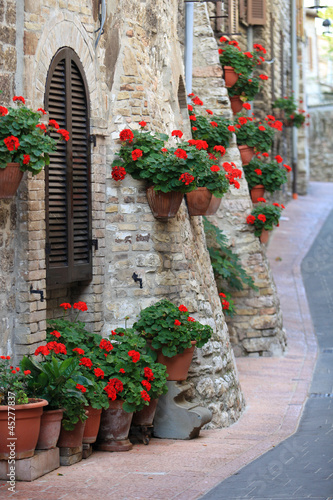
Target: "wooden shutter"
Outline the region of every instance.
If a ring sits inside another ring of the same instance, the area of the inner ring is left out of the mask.
[[[266,21],[266,0],[247,0],[247,6],[248,24],[251,25],[264,25]]]
[[[238,33],[238,29],[239,25],[238,20],[238,0],[228,0],[228,30],[230,35]]]
[[[50,119],[55,119],[60,127],[68,130],[70,137],[68,142],[59,142],[56,153],[52,154],[50,158],[50,164],[46,170],[46,258],[47,286],[90,280],[92,276],[91,237],[90,163],[89,122],[89,108],[87,87],[82,66],[79,59],[71,49],[65,47],[57,53],[52,62],[48,74],[45,98],[45,107],[49,112]]]

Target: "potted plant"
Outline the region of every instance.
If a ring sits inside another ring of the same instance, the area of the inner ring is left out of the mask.
[[[15,194],[23,175],[24,171],[30,171],[32,175],[36,175],[42,170],[44,166],[49,164],[49,154],[56,150],[57,139],[68,140],[69,136],[67,131],[60,128],[57,122],[54,119],[44,123],[40,120],[46,113],[41,107],[36,111],[29,109],[25,104],[25,99],[21,96],[14,96],[13,100],[17,106],[7,108],[0,105],[0,198],[10,198]]]
[[[233,114],[237,114],[238,112],[242,111],[243,107],[243,103],[248,101],[252,101],[255,97],[261,90],[260,82],[260,78],[253,77],[249,77],[242,75],[240,75],[236,83],[230,88],[228,90],[229,97]],[[266,75],[260,75],[262,77]]]
[[[259,203],[252,209],[251,213],[247,218],[247,223],[254,226],[255,230],[254,235],[260,237],[261,243],[267,243],[269,235],[269,231],[271,231],[274,226],[279,226],[279,220],[284,206],[277,203],[267,204],[266,205],[265,201]]]
[[[229,41],[224,35],[219,39],[222,46],[219,50],[220,58],[220,62],[223,68],[226,87],[232,87],[237,82],[239,74],[249,77],[256,66],[264,61],[264,57],[258,54],[261,52],[264,53],[265,49],[257,49],[253,52],[247,52],[249,51],[242,52],[237,41],[233,40]]]
[[[268,152],[271,147],[275,132],[274,128],[267,122],[264,124],[255,118],[242,116],[238,118],[238,122],[235,126],[238,147],[241,155],[243,165],[247,165],[251,160],[254,154],[254,149],[260,152]]]
[[[31,397],[28,387],[28,382],[31,378],[30,371],[26,370],[22,371],[20,367],[12,365],[13,362],[10,356],[0,356],[0,460],[7,460],[11,458],[19,459],[32,457],[34,453],[39,435],[41,419],[43,408],[49,403],[44,399]]]
[[[273,109],[280,110],[280,116],[282,119],[285,126],[294,126],[299,129],[304,123],[306,118],[304,109],[298,109],[297,111],[297,106],[293,95],[287,96],[275,100],[272,105]]]
[[[249,164],[244,167],[244,172],[252,198],[253,203],[257,203],[257,198],[264,195],[265,190],[271,193],[281,189],[282,185],[287,182],[287,176],[286,169],[287,165],[282,169],[277,161],[268,161],[264,162],[257,157],[256,157],[251,160]]]
[[[146,340],[156,352],[157,361],[167,365],[168,380],[185,380],[192,358],[195,345],[199,348],[203,346],[210,338],[212,334],[212,328],[197,321],[192,316],[191,318],[185,305],[181,305],[178,307],[170,301],[164,299],[142,310],[138,321],[134,323],[133,328],[139,332],[140,336]],[[178,375],[179,368],[181,370]]]

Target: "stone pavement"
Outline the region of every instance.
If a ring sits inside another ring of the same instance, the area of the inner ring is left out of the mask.
[[[152,439],[148,446],[137,444],[130,452],[120,453],[95,452],[90,458],[70,467],[63,467],[31,483],[16,483],[16,494],[8,494],[7,485],[2,482],[0,486],[0,498],[16,498],[21,500],[100,499],[124,500],[145,499],[164,500],[196,500],[221,482],[239,470],[265,453],[278,445],[296,431],[309,391],[317,354],[317,345],[301,275],[300,265],[333,207],[333,184],[311,183],[308,195],[292,201],[288,204],[279,228],[274,233],[269,244],[268,253],[280,297],[288,341],[288,349],[286,355],[280,358],[237,358],[237,364],[241,383],[248,407],[237,423],[226,429],[201,431],[199,439],[184,441]],[[283,449],[277,463],[270,468],[272,480],[277,476],[281,462],[298,463],[298,458],[302,453],[310,456],[308,467],[312,470],[314,465],[308,444],[303,440]],[[309,421],[317,421],[317,426],[329,424],[321,418],[321,413],[327,410],[329,398],[313,397],[318,405],[313,411],[306,409]],[[302,491],[300,497],[285,490],[280,499],[305,498]],[[262,481],[261,471],[254,470],[254,480]],[[308,498],[324,498],[319,492],[317,497],[311,497],[312,491],[306,492]],[[227,500],[233,497],[221,495],[212,498]],[[315,440],[309,430],[308,443]],[[240,484],[240,474],[236,474],[236,484]]]

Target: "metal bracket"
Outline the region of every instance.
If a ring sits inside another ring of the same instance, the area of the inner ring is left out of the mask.
[[[98,249],[98,239],[91,239],[91,247],[94,247],[97,252]]]
[[[43,302],[44,302],[44,292],[41,290],[34,290],[32,284],[30,287],[30,294],[39,294],[40,296],[40,301]]]
[[[96,135],[92,134],[93,135],[90,135],[89,139],[90,143],[92,143],[95,148],[96,146]]]
[[[142,289],[143,287],[142,282],[142,278],[139,278],[137,274],[134,272],[132,276],[132,277],[135,282],[139,282],[140,284],[140,288]]]

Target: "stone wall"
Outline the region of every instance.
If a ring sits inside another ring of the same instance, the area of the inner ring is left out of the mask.
[[[235,302],[236,312],[235,317],[227,319],[230,337],[236,356],[265,356],[280,355],[285,351],[286,341],[278,295],[265,253],[265,248],[254,235],[253,230],[246,222],[246,218],[253,208],[249,193],[247,183],[243,175],[240,181],[240,189],[230,188],[227,194],[223,197],[221,206],[216,215],[208,219],[221,229],[228,238],[233,251],[238,254],[245,270],[252,276],[260,291],[256,292],[248,287],[241,291],[230,291]],[[203,19],[208,19],[208,14],[206,6],[195,6],[194,68],[193,89],[206,104],[206,95],[209,100],[209,106],[215,113],[230,117],[230,108],[226,107],[227,98],[221,75],[212,78],[212,68],[217,68],[219,64],[218,51],[213,32]],[[235,162],[238,168],[242,169],[239,152],[234,140],[222,160]],[[205,65],[204,61],[210,61],[209,66]]]
[[[332,165],[333,145],[331,136],[333,113],[333,107],[327,106],[309,107],[310,120],[309,133],[309,145],[310,167],[310,180],[322,182],[333,182],[333,170]]]

